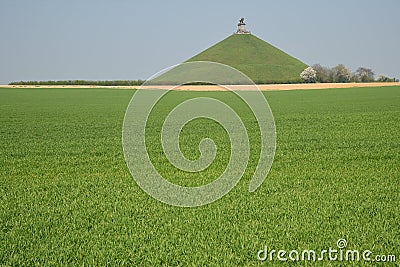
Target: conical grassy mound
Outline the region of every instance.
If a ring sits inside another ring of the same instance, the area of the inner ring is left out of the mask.
[[[300,74],[307,66],[307,65],[266,42],[253,35],[247,34],[233,34],[225,39],[188,60],[189,61],[212,61],[228,65],[237,69],[247,75],[256,83],[290,83],[301,82]]]

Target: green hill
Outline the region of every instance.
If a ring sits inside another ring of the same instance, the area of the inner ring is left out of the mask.
[[[299,75],[308,65],[289,55],[268,43],[250,34],[233,34],[225,39],[188,60],[187,62],[194,61],[211,61],[226,64],[239,70],[251,78],[255,83],[288,83],[301,82]]]

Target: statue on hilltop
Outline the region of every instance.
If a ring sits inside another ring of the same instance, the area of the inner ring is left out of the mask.
[[[250,31],[247,31],[245,27],[246,23],[245,25],[244,18],[242,18],[239,20],[238,29],[236,32],[236,34],[250,34]]]

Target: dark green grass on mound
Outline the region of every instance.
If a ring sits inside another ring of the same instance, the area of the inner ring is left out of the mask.
[[[267,244],[270,249],[298,250],[335,248],[338,238],[347,238],[349,249],[372,250],[374,254],[394,254],[399,256],[400,156],[400,87],[265,92],[275,116],[278,142],[275,160],[270,173],[262,186],[253,194],[248,193],[248,182],[257,163],[257,126],[247,108],[233,94],[226,92],[170,92],[149,120],[147,142],[152,160],[160,171],[175,183],[192,186],[207,183],[222,172],[230,152],[225,131],[217,124],[204,119],[192,122],[183,129],[181,145],[184,152],[190,159],[198,156],[197,143],[201,136],[211,136],[221,148],[215,162],[202,175],[190,175],[173,169],[164,158],[157,143],[162,117],[173,105],[191,97],[208,96],[224,100],[239,112],[249,131],[253,154],[245,175],[239,183],[228,195],[216,202],[199,208],[178,208],[163,204],[150,197],[139,188],[130,175],[124,161],[121,144],[121,130],[125,109],[133,93],[127,90],[85,89],[0,89],[0,265],[30,266],[37,265],[69,266],[78,265],[148,265],[207,265],[238,266],[259,264],[255,254]],[[337,262],[321,261],[316,266],[338,265]]]
[[[234,34],[191,58],[187,61],[211,61],[225,64],[235,68],[247,75],[256,83],[291,83],[302,82],[300,78],[300,74],[307,66],[307,65],[277,48],[253,35],[246,35]]]

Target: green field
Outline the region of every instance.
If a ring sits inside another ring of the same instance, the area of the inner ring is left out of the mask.
[[[349,249],[371,250],[374,254],[395,254],[400,263],[400,87],[286,91],[264,92],[274,114],[277,130],[277,147],[275,159],[268,177],[255,193],[248,193],[248,185],[257,162],[259,132],[251,112],[230,92],[170,92],[156,108],[148,123],[146,139],[151,158],[159,171],[175,183],[190,186],[208,183],[223,171],[230,152],[226,133],[217,123],[204,119],[191,122],[182,131],[181,146],[187,157],[194,159],[199,155],[197,148],[200,137],[212,137],[221,149],[214,163],[201,174],[186,173],[173,168],[166,160],[159,145],[159,131],[164,115],[176,104],[191,97],[208,96],[224,100],[239,112],[249,131],[252,155],[246,173],[237,186],[223,198],[211,204],[196,208],[180,208],[166,205],[152,198],[142,191],[130,175],[123,156],[121,134],[125,110],[134,91],[106,89],[0,89],[0,265],[26,266],[65,265],[153,266],[158,265],[188,266],[211,265],[231,266],[258,265],[257,252],[267,246],[275,250],[312,249],[318,251],[331,247],[336,248],[337,239],[346,238]],[[315,263],[299,261],[297,265],[334,266],[345,263],[324,261]]]

